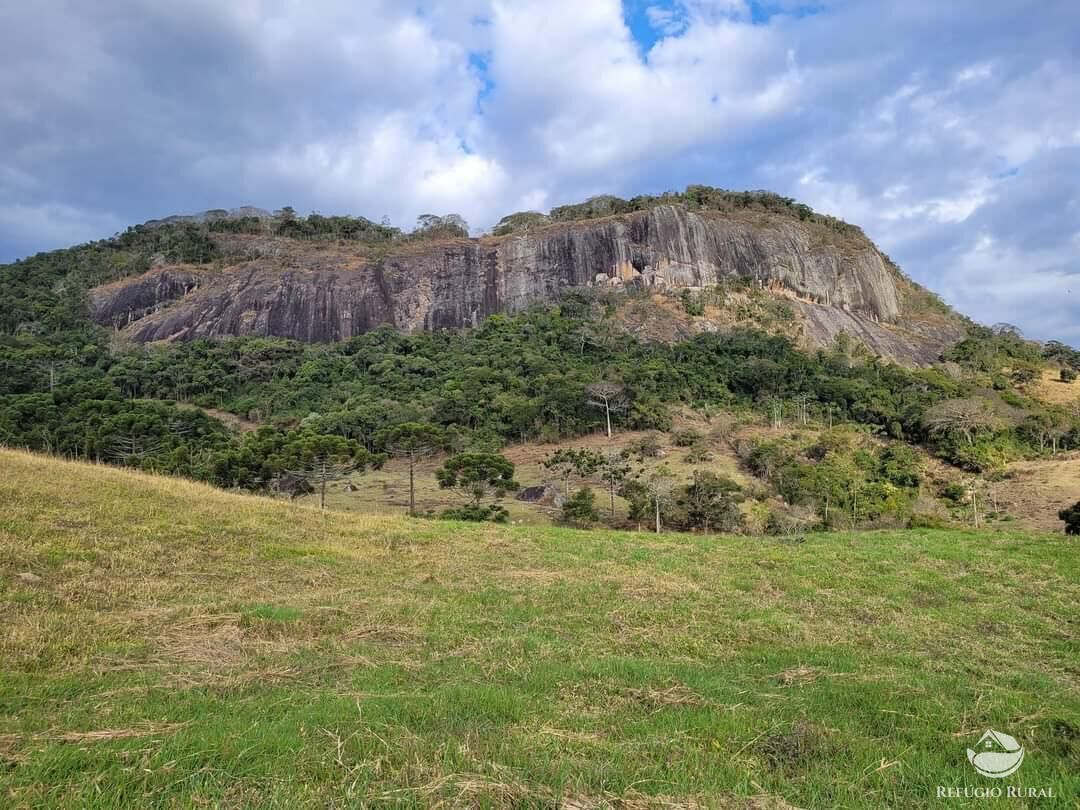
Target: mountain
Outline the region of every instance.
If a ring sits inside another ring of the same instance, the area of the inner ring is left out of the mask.
[[[550,211],[510,214],[487,235],[472,239],[460,216],[423,216],[412,234],[364,219],[243,209],[150,222],[104,240],[0,266],[0,444],[168,472],[230,488],[287,492],[318,447],[346,446],[363,465],[386,462],[388,478],[361,500],[369,508],[392,507],[412,475],[392,466],[402,429],[430,436],[426,449],[457,453],[520,447],[521,483],[547,485],[549,449],[575,450],[565,444],[598,435],[604,455],[634,460],[634,474],[649,481],[653,458],[673,474],[668,526],[718,529],[718,516],[695,508],[700,472],[727,477],[708,484],[726,505],[720,518],[747,531],[786,533],[793,527],[868,527],[1013,520],[1021,514],[1051,529],[1074,494],[1075,477],[1032,468],[1023,501],[963,475],[1004,477],[1017,462],[1054,464],[1080,447],[1079,353],[1060,343],[1035,344],[1007,326],[985,328],[964,320],[905,277],[857,228],[778,196],[692,187],[683,193],[627,200],[605,197]],[[618,489],[592,481],[608,498],[607,521],[634,526],[648,504],[632,481]],[[422,499],[427,509],[453,511],[430,491]],[[521,518],[556,519],[530,506]],[[739,519],[730,508],[741,497]]]
[[[136,342],[185,341],[201,337],[265,335],[315,342],[339,341],[385,325],[407,332],[475,326],[491,314],[519,312],[533,305],[556,302],[568,289],[643,290],[666,294],[717,288],[756,288],[788,303],[795,322],[795,335],[807,348],[829,346],[843,331],[881,357],[906,364],[928,364],[964,334],[963,321],[901,273],[859,229],[767,192],[741,194],[692,186],[687,192],[625,201],[607,196],[542,214],[510,215],[490,235],[476,238],[437,228],[430,234],[387,234],[371,223],[360,238],[338,238],[324,226],[331,218],[270,218],[255,208],[170,219],[141,226],[146,231],[169,225],[206,228],[215,260],[196,264],[157,256],[150,270],[95,288],[91,294],[92,317]],[[691,331],[717,327],[706,318]]]

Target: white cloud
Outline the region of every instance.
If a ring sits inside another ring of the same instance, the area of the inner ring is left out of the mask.
[[[699,181],[732,187],[771,187],[859,224],[911,273],[978,318],[1011,320],[1075,334],[1080,308],[1069,296],[1080,228],[1080,58],[1069,36],[1080,20],[1075,4],[1052,0],[1033,16],[1021,0],[874,1],[826,0],[808,17],[800,0],[776,0],[757,7],[779,15],[755,25],[746,0],[655,0],[641,8],[658,39],[643,55],[616,0],[421,0],[417,5],[381,0],[195,0],[181,5],[138,0],[91,4],[38,0],[30,10],[13,4],[0,17],[0,252],[40,249],[109,233],[134,221],[181,211],[246,203],[389,216],[407,228],[419,212],[460,212],[479,228],[516,209],[544,208],[603,191],[630,195]],[[1035,309],[1041,295],[1058,298],[1056,323]]]
[[[665,36],[671,36],[680,34],[686,29],[688,22],[684,15],[676,8],[657,6],[649,6],[646,10],[646,15],[651,27],[659,33]]]
[[[591,2],[584,13],[576,0],[554,2],[520,2],[496,2],[492,33],[496,92],[491,113],[495,125],[503,129],[521,125],[506,148],[515,152],[517,161],[549,173],[553,165],[570,185],[587,185],[612,173],[623,174],[634,164],[705,144],[721,147],[732,134],[778,116],[797,105],[801,78],[793,57],[773,30],[734,23],[725,17],[692,18],[681,35],[664,38],[650,50],[647,61],[640,57],[615,0]]]

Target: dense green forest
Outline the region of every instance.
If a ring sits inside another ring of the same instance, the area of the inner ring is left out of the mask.
[[[669,430],[675,406],[752,411],[770,419],[856,424],[884,439],[922,445],[950,463],[973,472],[993,471],[1009,460],[1080,446],[1079,414],[1039,403],[1021,392],[1048,362],[1080,369],[1080,354],[1061,343],[1033,344],[1011,329],[975,327],[931,369],[909,369],[880,362],[841,339],[830,351],[801,352],[788,339],[750,330],[703,334],[676,345],[644,342],[619,329],[615,315],[622,293],[569,294],[558,306],[490,318],[478,329],[406,335],[383,329],[334,345],[306,345],[285,340],[251,337],[163,346],[112,347],[109,333],[87,320],[86,292],[91,286],[146,269],[154,255],[191,263],[213,262],[219,249],[211,235],[225,227],[218,222],[135,228],[111,240],[44,254],[0,268],[0,443],[189,476],[225,487],[266,488],[298,460],[312,436],[341,436],[372,457],[385,453],[387,430],[403,422],[435,425],[449,450],[495,450],[506,442],[551,441],[601,429],[609,416],[616,429]],[[828,451],[762,446],[745,462],[790,502],[827,498],[809,469]],[[397,238],[388,227],[350,218],[296,217],[290,213],[274,221],[282,232],[340,233],[355,227],[356,237],[376,241]],[[862,458],[861,477],[902,487],[906,473],[889,473],[890,457]],[[205,409],[220,409],[263,424],[260,430],[236,436]],[[464,226],[453,218],[430,217],[418,230],[452,231]],[[610,409],[597,397],[606,388]]]

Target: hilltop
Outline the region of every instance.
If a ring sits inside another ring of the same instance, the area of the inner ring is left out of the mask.
[[[341,341],[383,326],[409,332],[478,326],[489,315],[554,304],[570,290],[649,291],[665,294],[721,289],[718,311],[702,312],[690,331],[727,327],[739,290],[764,291],[790,312],[787,330],[807,348],[828,347],[841,332],[857,338],[879,356],[906,364],[928,364],[963,335],[964,321],[901,273],[857,227],[770,192],[734,192],[692,185],[683,192],[632,198],[601,197],[542,213],[523,212],[507,216],[487,235],[472,239],[461,217],[425,215],[411,234],[361,217],[298,216],[289,208],[272,215],[258,209],[218,210],[148,222],[96,247],[103,256],[79,255],[74,264],[105,263],[86,270],[92,318],[135,342],[188,341],[196,338],[259,335],[313,342]]]
[[[714,807],[741,808],[936,806],[936,786],[974,783],[964,751],[989,727],[1014,735],[1026,748],[1022,781],[1070,798],[1080,787],[1080,707],[1071,621],[1080,593],[1077,545],[1061,535],[919,531],[815,535],[799,546],[757,539],[502,527],[327,513],[178,480],[0,450],[0,734],[0,792],[7,806],[123,806],[320,807],[345,802],[405,806]]]

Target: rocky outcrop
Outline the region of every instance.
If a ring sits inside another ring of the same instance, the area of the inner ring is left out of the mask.
[[[937,322],[925,322],[913,318],[894,324],[874,322],[837,308],[795,300],[792,304],[800,316],[801,328],[800,342],[808,348],[827,347],[834,343],[836,336],[843,333],[860,342],[875,355],[889,361],[909,365],[929,365],[937,362],[944,351],[963,337],[964,331],[959,323]]]
[[[90,297],[91,317],[100,324],[121,328],[161,310],[164,306],[197,290],[206,273],[197,270],[175,267],[153,269],[142,275],[92,290]]]
[[[219,272],[198,275],[186,270],[163,269],[94,292],[93,308],[97,321],[120,327],[136,341],[180,340],[227,335],[271,335],[313,342],[340,340],[385,325],[409,331],[472,326],[493,313],[518,311],[537,303],[555,301],[567,289],[593,286],[666,288],[705,287],[733,278],[751,279],[751,284],[786,292],[810,306],[811,321],[823,336],[839,324],[891,324],[902,317],[900,279],[866,237],[833,234],[821,226],[759,213],[743,216],[691,212],[678,205],[661,205],[649,210],[595,220],[551,225],[503,237],[409,244],[378,260],[340,247],[322,250],[284,240],[252,241],[240,254],[244,260]]]

